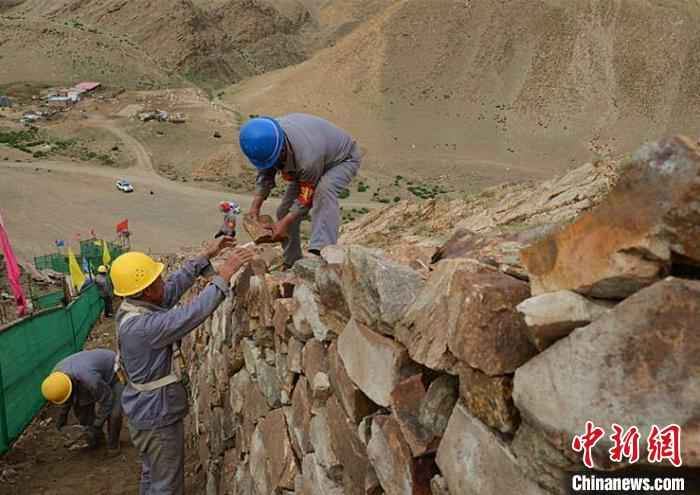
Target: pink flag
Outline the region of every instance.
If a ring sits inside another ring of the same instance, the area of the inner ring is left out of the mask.
[[[27,310],[27,301],[22,290],[20,283],[20,272],[17,261],[11,246],[1,215],[0,216],[0,247],[4,255],[10,286],[15,297],[18,310],[18,316],[23,316]]]

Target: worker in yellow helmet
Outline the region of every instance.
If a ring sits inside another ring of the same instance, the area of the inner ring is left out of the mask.
[[[62,406],[55,425],[59,431],[66,425],[69,414],[72,408],[79,424],[85,427],[89,446],[95,448],[104,442],[103,425],[107,424],[108,435],[107,448],[118,449],[122,421],[121,404],[121,395],[123,386],[115,375],[115,366],[116,354],[112,351],[104,349],[98,349],[76,353],[66,358],[55,366],[53,371],[43,382],[41,388],[43,396],[51,403]]]
[[[209,261],[225,248],[236,246],[233,238],[225,236],[210,242],[201,254],[185,263],[183,267],[164,280],[162,276],[165,267],[145,254],[136,252],[125,253],[115,260],[110,271],[115,295],[125,297],[116,314],[117,330],[118,362],[127,382],[122,402],[132,440],[139,451],[143,461],[140,494],[180,495],[184,493],[184,431],[183,420],[188,411],[187,377],[180,347],[180,340],[200,325],[211,315],[230,292],[229,284],[233,275],[254,258],[254,251],[242,248],[235,248],[216,272]],[[210,284],[187,305],[176,305],[185,292],[193,285],[198,276],[212,276]]]

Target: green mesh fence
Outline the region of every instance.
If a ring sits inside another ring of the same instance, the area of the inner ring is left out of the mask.
[[[94,240],[88,240],[80,242],[80,253],[76,253],[77,260],[82,270],[82,263],[80,258],[85,258],[88,262],[93,273],[96,273],[97,269],[102,264],[102,246],[96,245]],[[68,259],[67,255],[56,253],[42,256],[34,257],[34,264],[39,270],[50,269],[62,273],[69,273],[68,263]],[[114,243],[108,242],[108,248],[112,261],[124,252],[122,248]]]
[[[33,298],[32,302],[35,310],[39,311],[55,307],[61,305],[63,301],[64,296],[64,292],[61,290]]]
[[[62,307],[45,311],[22,320],[0,331],[0,453],[6,451],[14,440],[18,437],[39,411],[45,402],[40,390],[43,379],[50,373],[57,362],[71,354],[81,350],[93,326],[103,309],[103,303],[94,285],[88,288],[67,307]]]
[[[67,256],[57,253],[33,258],[35,265],[39,270],[50,269],[62,273],[69,273],[68,266],[68,260]]]

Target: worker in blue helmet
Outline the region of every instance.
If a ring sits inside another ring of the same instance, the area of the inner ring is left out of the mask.
[[[348,188],[359,169],[361,161],[360,150],[352,136],[328,121],[313,115],[295,113],[276,118],[262,117],[250,119],[240,130],[240,144],[244,154],[258,170],[255,195],[248,213],[253,218],[259,218],[261,207],[275,185],[275,180],[278,173],[289,183],[286,193],[277,211],[277,222],[270,227],[273,240],[283,241],[285,266],[290,267],[303,256],[301,247],[300,222],[310,211],[312,219],[312,231],[309,247],[311,253],[318,255],[323,247],[337,243],[340,218],[339,193]]]

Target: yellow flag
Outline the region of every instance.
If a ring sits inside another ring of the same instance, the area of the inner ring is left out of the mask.
[[[107,242],[103,239],[103,253],[102,257],[103,265],[107,266],[110,264],[111,260],[110,252],[109,251]]]
[[[69,246],[68,250],[69,264],[69,270],[72,282],[75,288],[79,290],[85,282],[85,277],[73,253],[71,248]]]

